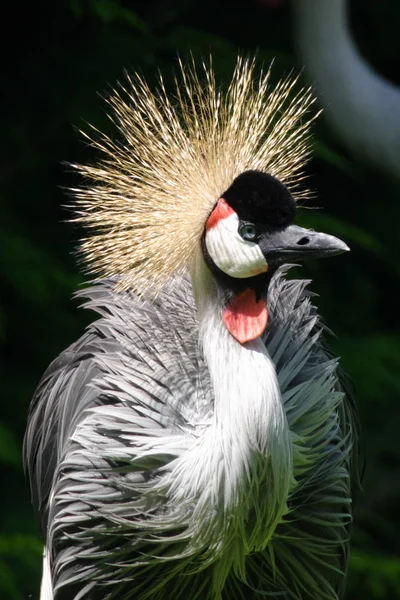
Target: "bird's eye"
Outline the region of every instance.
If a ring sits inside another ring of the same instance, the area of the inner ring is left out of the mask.
[[[253,241],[253,242],[257,241],[258,236],[257,233],[256,225],[249,223],[242,225],[239,228],[239,233],[242,238],[248,241]]]

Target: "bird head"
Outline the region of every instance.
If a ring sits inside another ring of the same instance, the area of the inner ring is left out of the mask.
[[[265,172],[250,170],[239,175],[218,201],[206,222],[203,238],[203,250],[206,261],[211,268],[233,278],[246,279],[276,270],[279,265],[309,258],[317,258],[341,253],[349,249],[344,242],[333,236],[313,231],[294,225],[296,213],[296,203],[289,191],[278,179]]]
[[[85,177],[85,186],[75,191],[77,206],[76,221],[82,222],[92,233],[82,242],[82,252],[91,270],[102,276],[114,276],[120,289],[132,289],[142,297],[154,298],[177,275],[189,269],[193,274],[194,258],[202,251],[204,260],[214,275],[234,290],[257,287],[257,282],[268,277],[281,263],[338,253],[347,249],[344,243],[330,236],[295,226],[296,203],[309,195],[302,182],[304,166],[309,155],[310,124],[316,115],[308,113],[314,100],[309,88],[296,91],[297,79],[287,78],[270,89],[270,70],[256,72],[255,61],[239,57],[231,81],[225,90],[217,86],[211,62],[197,67],[194,60],[181,67],[173,89],[169,94],[161,77],[157,91],[152,91],[140,75],[129,77],[122,91],[113,93],[108,100],[112,110],[111,117],[123,138],[119,142],[96,131],[87,137],[103,157],[96,165],[75,166]]]
[[[333,236],[300,227],[294,224],[296,213],[296,202],[285,185],[270,174],[254,170],[249,170],[239,175],[222,195],[216,204],[206,222],[202,246],[205,262],[228,292],[223,313],[223,319],[228,330],[238,342],[245,343],[261,336],[267,325],[268,315],[265,297],[271,277],[279,265],[309,258],[318,258],[341,253],[349,249],[345,243]]]

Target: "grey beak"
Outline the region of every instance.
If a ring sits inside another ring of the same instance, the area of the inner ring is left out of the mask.
[[[267,233],[262,236],[258,243],[267,261],[277,264],[331,256],[349,251],[349,247],[340,239],[330,235],[303,228],[296,225],[292,225],[281,231],[273,233]]]

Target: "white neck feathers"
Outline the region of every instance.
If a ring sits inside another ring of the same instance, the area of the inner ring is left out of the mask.
[[[214,507],[219,513],[222,508],[225,515],[232,517],[240,533],[244,554],[265,547],[278,523],[286,512],[286,504],[292,482],[292,455],[290,433],[282,402],[274,366],[260,337],[243,345],[233,338],[222,321],[222,298],[221,291],[203,259],[199,255],[193,279],[194,293],[199,315],[199,341],[210,373],[215,401],[213,420],[199,440],[200,445],[197,449],[196,465],[188,473],[194,485],[199,486],[195,495],[202,498],[210,510]],[[207,499],[203,493],[208,490]]]

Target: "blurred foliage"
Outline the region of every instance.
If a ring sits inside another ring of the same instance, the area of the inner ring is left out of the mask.
[[[41,544],[33,518],[21,464],[20,451],[29,402],[43,370],[53,357],[81,334],[90,316],[79,311],[69,297],[83,281],[75,265],[72,251],[80,232],[63,222],[69,216],[63,205],[69,203],[63,190],[77,183],[62,161],[89,161],[91,153],[73,127],[84,128],[87,121],[102,129],[109,128],[102,101],[95,94],[123,77],[123,69],[140,69],[151,82],[159,68],[168,80],[178,54],[212,55],[221,80],[228,76],[238,48],[251,52],[258,50],[260,60],[268,63],[275,56],[274,79],[298,67],[294,53],[289,3],[263,0],[212,1],[178,0],[63,0],[39,4],[14,5],[5,24],[11,29],[3,69],[3,98],[5,102],[0,169],[2,181],[0,233],[0,323],[2,403],[0,422],[0,471],[4,487],[0,497],[0,598],[18,600],[38,596],[41,565]],[[305,266],[300,275],[312,278],[321,312],[338,338],[329,340],[356,384],[366,453],[366,468],[362,492],[356,493],[356,515],[347,599],[356,600],[400,599],[400,451],[398,427],[400,420],[400,332],[398,314],[400,267],[398,247],[400,214],[399,183],[386,179],[344,152],[321,118],[315,128],[315,157],[309,166],[310,186],[318,192],[309,205],[325,210],[300,210],[300,222],[339,235],[351,245],[352,255]],[[359,49],[377,70],[393,81],[400,83],[399,56],[400,4],[394,1],[352,0],[351,23]]]

